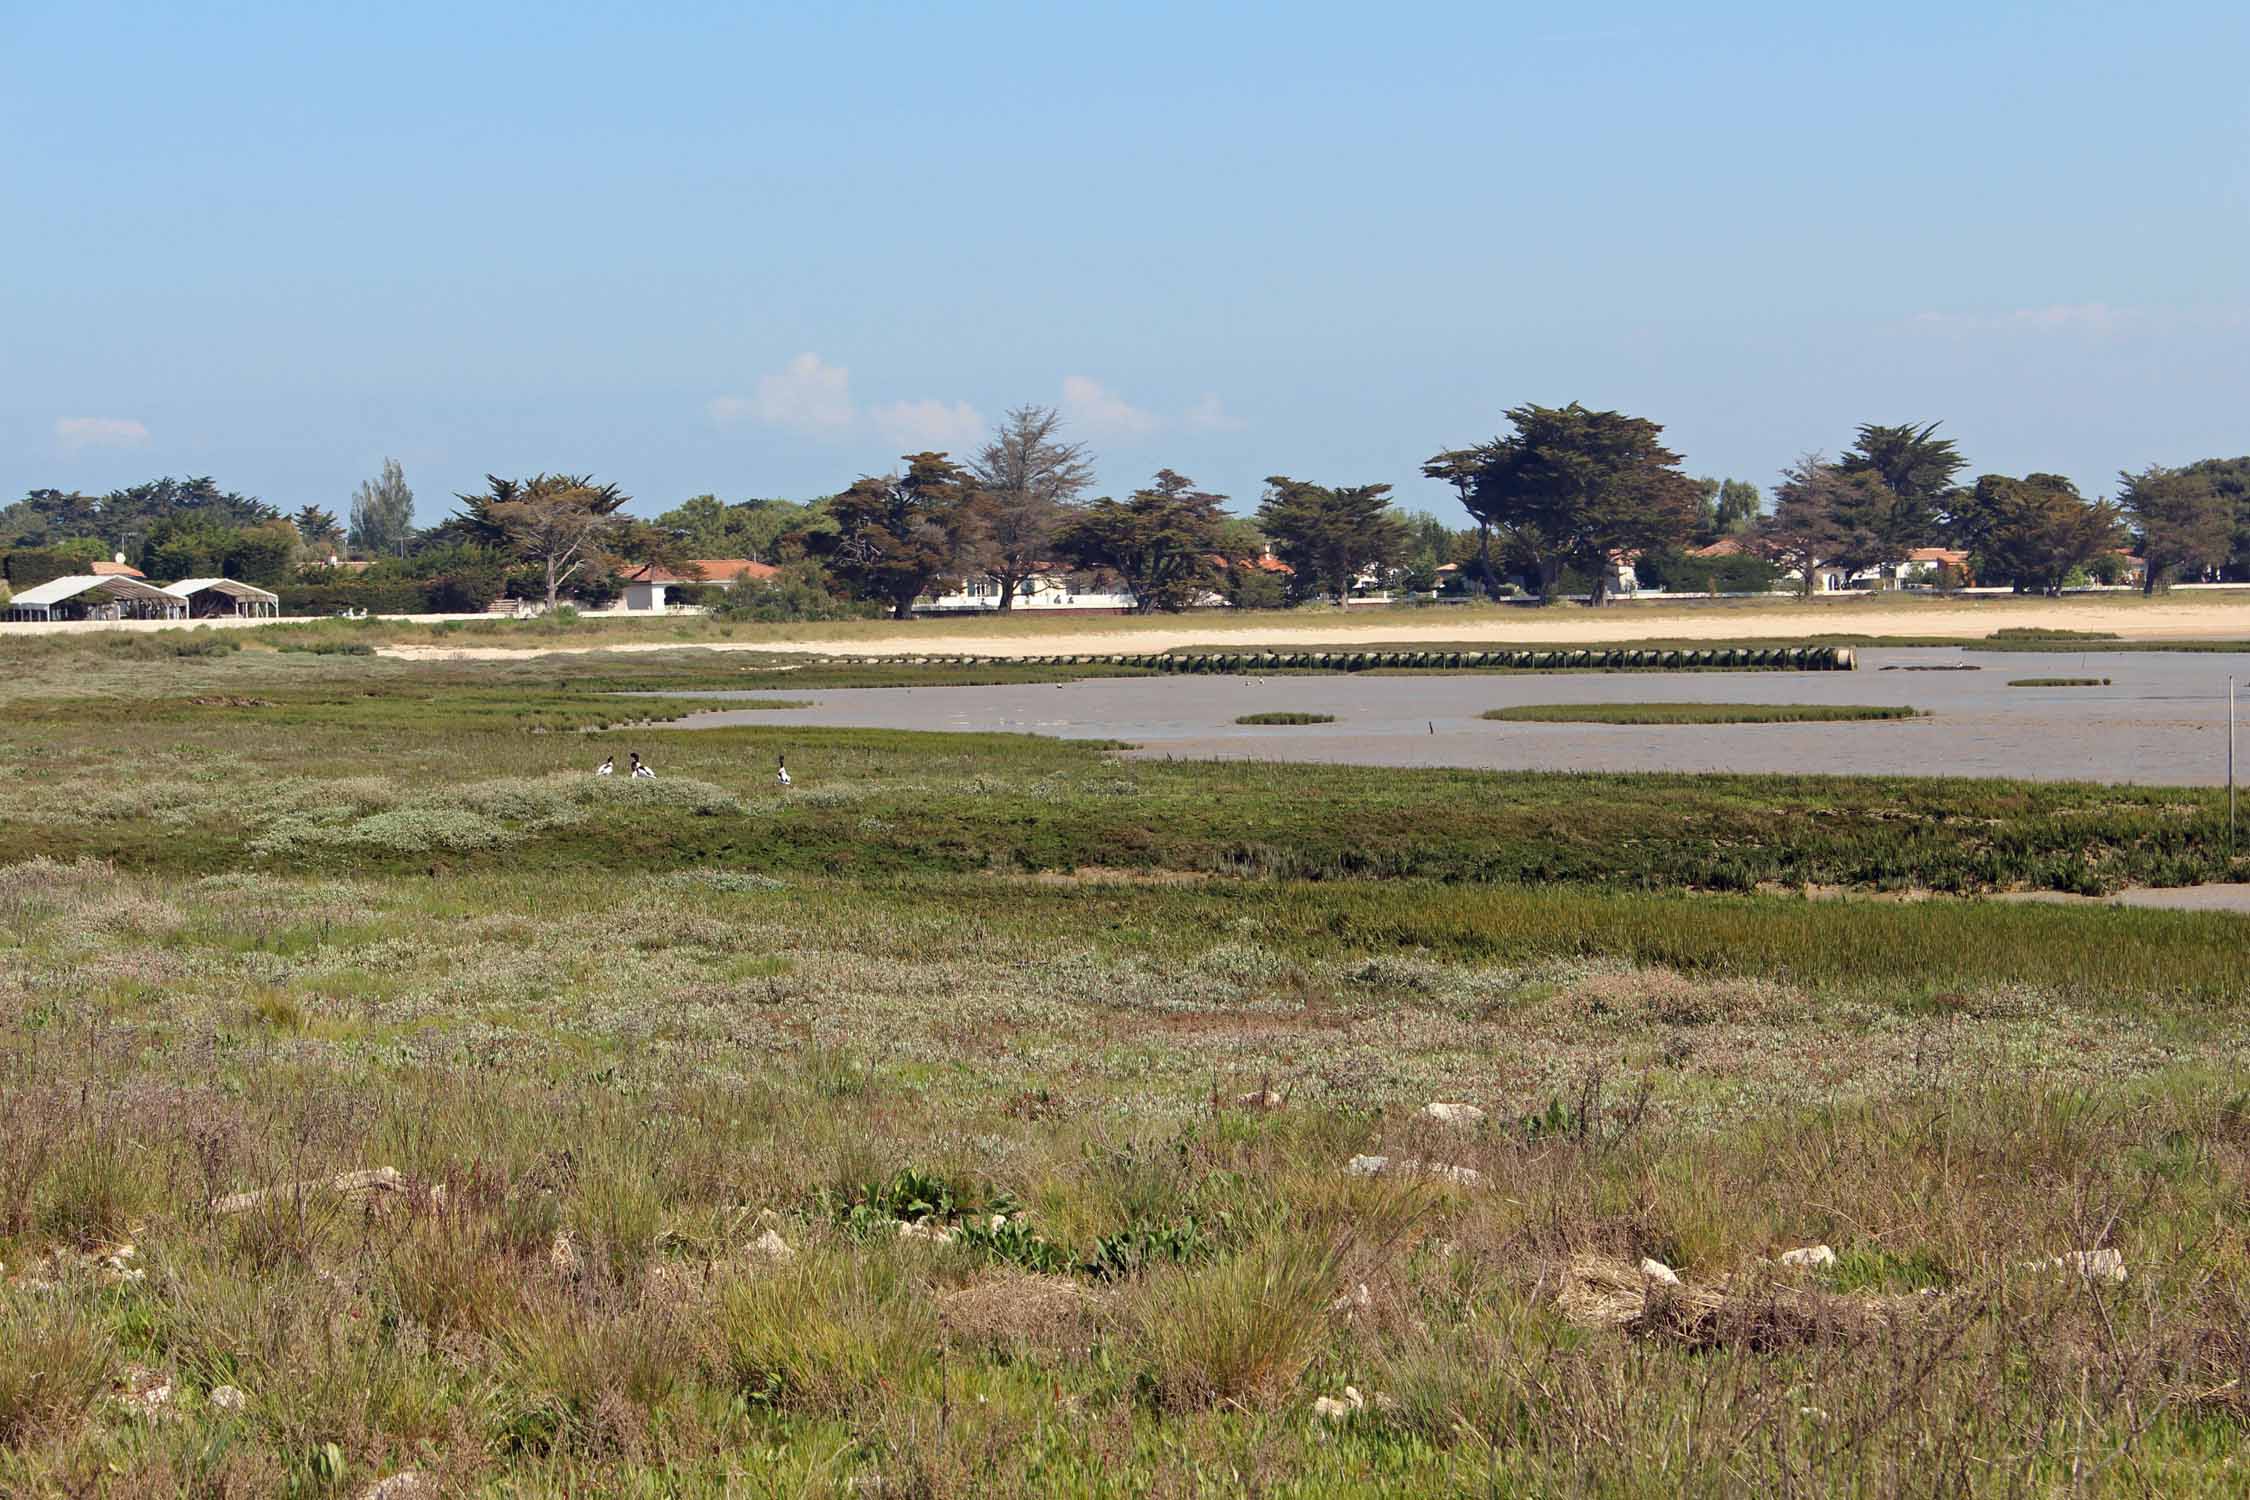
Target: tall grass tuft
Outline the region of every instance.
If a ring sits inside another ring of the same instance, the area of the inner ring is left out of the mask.
[[[1161,1409],[1176,1411],[1220,1407],[1265,1409],[1285,1398],[1316,1354],[1340,1287],[1347,1246],[1340,1240],[1321,1240],[1279,1230],[1274,1235],[1202,1268],[1157,1270],[1133,1291],[1135,1326],[1128,1349],[1145,1393]]]

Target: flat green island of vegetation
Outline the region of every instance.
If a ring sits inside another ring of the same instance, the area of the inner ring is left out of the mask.
[[[1238,725],[1253,726],[1276,725],[1306,725],[1332,723],[1336,721],[1336,716],[1322,713],[1290,711],[1269,711],[1240,716],[1233,721]]]
[[[2008,686],[2026,688],[2059,687],[2086,687],[2110,685],[2111,679],[2088,677],[2035,677],[2009,680]]]
[[[1863,705],[1680,703],[1643,702],[1519,705],[1490,709],[1479,717],[1502,722],[1585,723],[1629,725],[1684,725],[1751,724],[1903,719],[1919,716],[1919,710],[1901,706]]]
[[[1903,778],[1541,775],[1121,759],[1112,746],[1036,738],[800,728],[617,729],[620,662],[422,663],[125,638],[0,643],[0,1354],[0,1494],[357,1495],[409,1471],[430,1494],[1196,1494],[2230,1493],[2245,1425],[2250,1066],[2238,916],[1852,896],[2242,880],[2219,790]],[[659,655],[629,664],[635,687],[695,680]],[[657,780],[591,775],[609,752],[639,751]]]

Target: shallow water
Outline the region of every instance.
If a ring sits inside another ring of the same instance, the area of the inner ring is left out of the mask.
[[[2225,783],[2228,676],[2250,683],[2250,653],[2009,653],[1863,648],[1853,672],[1576,673],[1423,675],[1175,676],[1013,686],[668,693],[670,697],[811,699],[804,710],[706,711],[672,726],[695,728],[741,724],[1016,732],[1131,742],[1137,755],[1491,769],[1956,775],[2180,785]],[[1908,705],[1929,713],[1914,720],[1762,725],[1646,726],[1499,723],[1478,718],[1485,709],[1518,704],[1652,701]],[[1277,709],[1335,714],[1335,724],[1238,727],[1236,716]],[[2106,688],[2010,688],[2012,677],[2108,676]],[[1916,666],[1975,666],[1977,671],[1912,671]]]

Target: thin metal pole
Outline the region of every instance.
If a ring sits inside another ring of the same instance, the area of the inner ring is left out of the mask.
[[[2236,849],[2236,807],[2237,803],[2236,782],[2236,679],[2230,675],[2229,685],[2228,782],[2229,832],[2229,856],[2231,865]]]

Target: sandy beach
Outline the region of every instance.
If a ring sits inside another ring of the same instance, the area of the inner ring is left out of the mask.
[[[2005,627],[2102,631],[2135,640],[2250,639],[2250,591],[2048,600],[2010,598],[1635,603],[1596,610],[1574,605],[1364,612],[1333,615],[1282,614],[1050,619],[1033,626],[979,620],[971,630],[941,621],[882,628],[865,623],[777,628],[767,639],[636,641],[549,646],[406,644],[382,647],[384,654],[419,660],[503,660],[561,652],[654,652],[695,649],[784,653],[1042,655],[1061,651],[1154,652],[1202,645],[1348,648],[1377,644],[1475,643],[1488,646],[1631,642],[1641,640],[1795,639],[1825,634],[1982,637]]]

